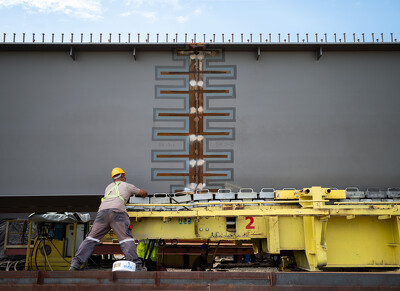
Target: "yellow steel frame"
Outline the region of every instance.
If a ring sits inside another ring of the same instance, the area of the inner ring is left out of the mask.
[[[343,199],[344,190],[336,190],[328,192],[326,188],[313,187],[300,190],[275,191],[275,199],[283,199],[270,202],[242,202],[234,203],[226,202],[183,204],[177,204],[177,206],[193,207],[188,210],[154,211],[128,211],[133,227],[133,234],[136,239],[192,239],[218,241],[219,240],[246,241],[251,240],[255,251],[277,254],[285,250],[293,250],[298,267],[315,272],[322,268],[371,267],[400,268],[400,217],[399,202],[339,203],[328,205],[326,199]],[[170,205],[152,204],[151,207],[158,206],[172,207]],[[236,222],[232,230],[232,220]]]

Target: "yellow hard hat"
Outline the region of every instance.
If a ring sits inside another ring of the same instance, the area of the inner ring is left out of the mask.
[[[126,173],[120,168],[114,168],[111,173],[111,177],[112,179],[115,175],[122,174],[126,175]]]

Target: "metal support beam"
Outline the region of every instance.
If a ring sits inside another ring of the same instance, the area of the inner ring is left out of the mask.
[[[69,53],[70,56],[73,60],[74,62],[76,58],[74,49],[72,48],[74,47],[71,47]]]
[[[317,61],[322,57],[323,51],[321,46],[317,52]]]
[[[136,60],[136,47],[134,47],[133,50],[133,55],[135,62]]]
[[[257,50],[257,60],[258,62],[261,52],[260,47],[258,47]]]

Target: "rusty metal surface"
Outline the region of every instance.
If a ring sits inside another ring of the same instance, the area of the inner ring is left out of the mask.
[[[87,291],[94,290],[98,291],[105,290],[109,291],[133,289],[144,290],[249,290],[264,290],[272,288],[276,290],[355,290],[400,290],[400,274],[395,272],[365,273],[330,273],[284,272],[280,273],[270,272],[127,272],[93,271],[70,272],[66,271],[53,272],[43,271],[21,271],[17,272],[0,272],[0,290],[8,291],[27,290],[83,290]]]

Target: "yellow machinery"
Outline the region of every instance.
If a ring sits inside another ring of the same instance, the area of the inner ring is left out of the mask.
[[[269,201],[205,202],[174,204],[127,204],[128,207],[143,207],[139,210],[128,211],[133,227],[133,234],[136,239],[187,239],[219,241],[219,240],[246,241],[252,242],[255,253],[279,254],[283,251],[293,251],[297,266],[305,270],[314,271],[330,268],[400,268],[400,218],[399,201],[379,202],[370,199],[353,202],[346,198],[346,191],[315,187],[300,189],[274,190],[274,198]],[[165,206],[163,211],[155,210]]]

